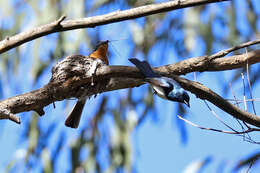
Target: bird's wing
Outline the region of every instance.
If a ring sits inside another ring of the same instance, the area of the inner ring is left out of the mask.
[[[171,78],[165,77],[161,77],[164,79],[168,82],[172,84],[174,87],[174,88],[179,89],[177,88],[181,88],[180,84],[176,81]]]
[[[170,82],[169,81],[164,79],[165,78],[160,77],[158,78],[146,78],[146,81],[152,85],[152,86],[159,87],[163,88],[165,92],[166,91],[168,93],[174,89],[174,85]]]

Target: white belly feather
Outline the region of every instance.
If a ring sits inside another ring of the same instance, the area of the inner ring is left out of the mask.
[[[152,87],[158,96],[159,96],[164,99],[167,99],[165,96],[163,89],[160,87],[155,86],[153,85]]]

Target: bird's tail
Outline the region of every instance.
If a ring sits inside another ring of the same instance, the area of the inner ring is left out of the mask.
[[[135,65],[141,72],[146,78],[159,77],[159,75],[154,72],[151,67],[147,61],[141,61],[135,58],[132,58],[128,60]]]
[[[68,116],[66,119],[65,124],[67,126],[73,128],[77,128],[79,124],[81,116],[86,100],[86,98],[82,99],[79,99],[74,107],[72,111]]]

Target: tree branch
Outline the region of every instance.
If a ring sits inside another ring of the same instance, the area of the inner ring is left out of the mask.
[[[195,6],[223,1],[230,1],[228,0],[177,0],[155,4],[147,5],[126,10],[120,11],[120,10],[103,15],[73,20],[62,21],[66,18],[63,15],[60,19],[49,24],[43,25],[27,31],[21,33],[11,37],[7,37],[7,38],[0,42],[0,54],[22,44],[38,38],[49,34],[59,32],[77,29],[84,28],[91,28],[102,25],[118,22],[126,20],[133,19],[150,15],[174,10],[188,7]]]
[[[231,56],[223,58],[219,58],[212,60],[211,61],[208,57],[210,56],[205,56],[190,58],[182,61],[175,64],[165,65],[167,66],[160,67],[160,72],[165,75],[174,74],[179,75],[183,75],[192,72],[200,71],[198,72],[213,71],[219,71],[232,70],[237,68],[246,67],[247,63],[250,65],[260,62],[260,50],[256,50],[250,52],[238,55]]]
[[[203,127],[188,120],[184,118],[179,115],[177,115],[178,118],[191,125],[200,129],[204,130],[208,130],[222,133],[233,134],[242,134],[258,131],[260,131],[260,129],[256,128],[250,128],[244,131],[227,131],[218,129]]]
[[[258,40],[255,40],[243,43],[239,45],[223,50],[216,53],[210,56],[209,55],[209,59],[214,59],[226,56],[228,54],[236,50],[237,50],[248,47],[252,45],[258,44],[260,43],[260,39],[256,39]]]
[[[236,118],[252,125],[256,126],[260,128],[260,117],[258,116],[242,110],[236,106],[227,101],[216,93],[211,90],[200,83],[192,81],[176,76],[172,76],[172,78],[178,82],[184,89],[189,91],[196,95],[198,98],[209,101],[224,111]]]
[[[74,97],[78,98],[84,93],[88,92],[88,95],[93,95],[104,92],[109,91],[140,86],[140,85],[144,84],[141,74],[136,67],[120,66],[103,66],[98,68],[94,79],[96,85],[91,87],[92,76],[87,73],[74,74],[74,75],[64,81],[64,78],[59,79],[52,81],[42,88],[27,93],[9,98],[0,102],[0,116],[7,112],[11,114],[34,110],[40,114],[44,114],[43,108],[51,103]],[[188,72],[198,71],[212,71],[227,70],[237,68],[244,67],[246,63],[253,64],[260,61],[260,50],[256,50],[248,53],[224,58],[215,59],[209,62],[207,61],[207,68],[204,67],[203,61],[208,59],[204,57],[193,58],[171,65],[155,68],[155,71],[165,76],[171,77],[178,82],[185,89],[193,93],[199,98],[207,100],[231,115],[254,126],[260,127],[260,117],[242,110],[230,103],[214,92],[200,83],[191,81],[174,75],[172,74],[184,74]],[[103,86],[106,80],[110,79],[110,81],[103,89],[95,86]],[[73,60],[80,59],[70,56],[65,59],[71,58]],[[83,66],[77,67],[77,69],[82,68],[83,72],[86,68]],[[85,89],[81,86],[88,86]]]

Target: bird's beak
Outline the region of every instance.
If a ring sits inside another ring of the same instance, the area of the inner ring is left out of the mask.
[[[190,105],[189,102],[188,102],[184,100],[184,104],[186,104],[190,109]]]

